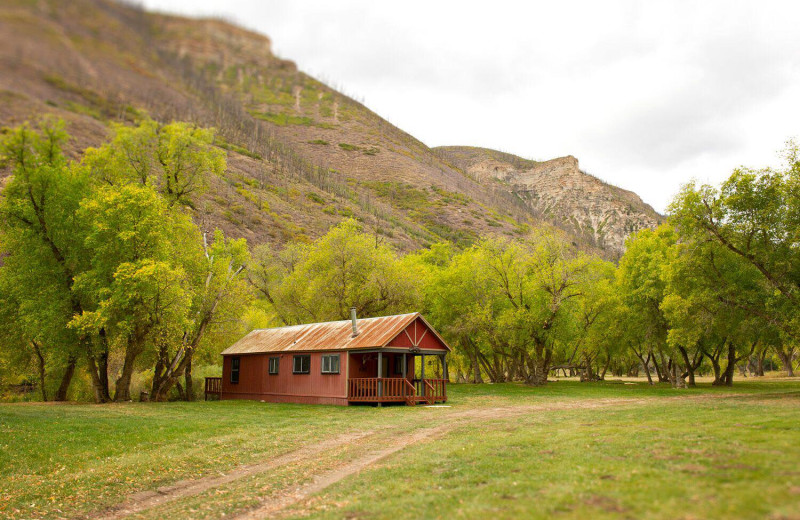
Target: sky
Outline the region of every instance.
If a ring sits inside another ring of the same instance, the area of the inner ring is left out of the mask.
[[[153,10],[196,16],[219,15],[269,36],[278,56],[295,61],[300,69],[353,96],[386,119],[431,146],[462,145],[489,147],[540,161],[570,154],[578,158],[582,169],[610,183],[634,191],[661,213],[683,184],[690,181],[720,183],[738,166],[778,167],[785,140],[800,137],[800,1],[589,1],[531,2],[493,0],[489,2],[456,1],[244,0],[144,0],[142,5]]]

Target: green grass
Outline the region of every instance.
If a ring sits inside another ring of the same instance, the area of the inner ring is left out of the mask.
[[[450,408],[430,410],[420,407],[343,407],[269,404],[245,401],[95,405],[0,404],[0,518],[55,518],[86,513],[117,503],[136,491],[158,487],[182,479],[200,477],[284,453],[305,444],[346,432],[386,427],[401,432],[446,422],[447,415],[467,410],[540,406],[548,408],[509,418],[484,419],[459,423],[441,439],[408,448],[365,471],[332,486],[294,515],[317,518],[389,518],[401,511],[405,517],[509,518],[584,517],[613,518],[754,518],[796,515],[800,497],[800,382],[749,380],[730,388],[714,388],[707,384],[691,390],[675,390],[666,385],[558,382],[537,389],[517,384],[487,385],[450,385]],[[252,477],[144,513],[143,518],[219,517],[256,502],[259,496],[310,480],[312,473],[359,455],[362,446],[333,451],[315,461]]]
[[[656,402],[646,407],[621,405],[620,409],[547,412],[513,420],[502,420],[478,426],[462,427],[439,442],[423,444],[396,457],[381,468],[338,484],[319,502],[346,504],[341,510],[318,510],[305,518],[392,518],[397,510],[410,517],[471,518],[764,518],[771,515],[797,515],[800,498],[800,472],[797,467],[800,433],[798,399],[790,405],[778,402],[756,406],[745,401],[697,405],[687,403],[664,405]]]

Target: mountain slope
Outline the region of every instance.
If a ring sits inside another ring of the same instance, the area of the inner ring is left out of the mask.
[[[218,145],[228,151],[228,173],[214,181],[206,194],[194,204],[194,217],[203,228],[220,227],[229,235],[246,237],[255,243],[313,239],[345,217],[357,217],[381,238],[406,251],[444,239],[466,244],[484,235],[516,236],[551,219],[505,181],[494,182],[462,166],[461,155],[433,150],[353,100],[299,71],[294,63],[274,56],[269,38],[218,20],[199,20],[156,14],[105,0],[9,0],[0,9],[0,36],[6,44],[0,47],[0,125],[11,126],[49,114],[65,119],[74,138],[70,148],[72,157],[108,138],[112,123],[133,124],[146,115],[160,121],[183,120],[218,129]],[[579,245],[593,250],[593,241],[561,224]],[[605,252],[615,257],[616,248]]]
[[[566,230],[603,250],[621,254],[624,250],[624,240],[631,233],[642,229],[655,227],[663,219],[653,208],[645,203],[634,193],[606,183],[580,170],[578,160],[571,156],[544,161],[531,161],[509,154],[482,148],[452,146],[435,148],[439,155],[448,159],[472,177],[484,183],[498,183],[524,201],[536,216]]]

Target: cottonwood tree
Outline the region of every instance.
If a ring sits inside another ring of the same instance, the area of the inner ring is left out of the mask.
[[[77,278],[75,289],[85,303],[83,312],[74,318],[72,326],[82,334],[103,337],[107,348],[116,347],[122,349],[124,361],[121,372],[115,384],[114,401],[130,400],[129,387],[138,357],[170,328],[175,336],[182,329],[189,302],[184,281],[186,274],[179,262],[196,230],[187,216],[169,210],[167,202],[149,187],[132,184],[119,188],[111,187],[99,188],[92,197],[84,201],[78,215],[82,223],[86,247],[91,253],[88,268]],[[105,375],[90,367],[92,380],[98,385],[105,380]]]
[[[153,186],[163,195],[170,205],[176,203],[193,205],[193,198],[205,189],[211,177],[221,175],[226,167],[225,152],[213,146],[215,131],[179,121],[164,125],[148,119],[135,127],[114,124],[112,141],[99,148],[87,149],[83,163],[101,185],[118,186],[130,183]]]
[[[191,400],[194,394],[192,375],[192,365],[194,357],[208,340],[211,333],[221,333],[222,338],[230,338],[231,334],[224,334],[224,330],[234,330],[233,334],[241,335],[237,326],[245,309],[253,297],[244,275],[250,258],[246,241],[242,239],[228,240],[221,231],[217,230],[210,245],[204,235],[202,253],[194,256],[192,264],[184,267],[190,275],[187,280],[190,304],[185,321],[185,326],[179,340],[177,336],[172,336],[173,342],[164,341],[158,345],[158,352],[152,387],[152,397],[157,400],[165,399],[169,390],[178,383],[178,378],[183,374],[186,400]]]
[[[3,139],[3,154],[14,174],[0,202],[0,236],[7,253],[0,271],[0,296],[15,319],[1,331],[37,357],[43,392],[47,390],[47,366],[65,370],[55,398],[64,398],[78,358],[85,359],[97,402],[130,399],[130,380],[140,360],[158,362],[170,355],[167,372],[157,366],[157,397],[163,399],[178,377],[184,377],[191,397],[191,361],[195,351],[208,341],[208,332],[221,330],[231,317],[229,311],[249,302],[242,275],[248,254],[244,241],[229,241],[219,232],[208,245],[184,208],[210,175],[224,167],[224,154],[211,147],[213,132],[181,124],[161,125],[148,121],[135,128],[118,127],[113,143],[90,151],[80,164],[66,162],[60,147],[67,137],[62,123],[47,123],[37,132],[24,125]],[[119,358],[122,366],[112,395],[110,384],[111,360]]]
[[[77,340],[63,330],[73,314],[82,312],[82,303],[72,291],[76,274],[80,271],[84,254],[83,244],[74,231],[78,207],[88,191],[88,181],[82,171],[70,167],[61,149],[67,138],[63,122],[46,119],[37,131],[26,124],[7,134],[2,141],[2,161],[10,167],[13,176],[3,191],[0,201],[0,241],[3,245],[0,276],[3,280],[1,291],[9,312],[15,313],[3,329],[7,344],[21,344],[35,356],[43,395],[46,399],[46,370],[52,363],[63,365],[63,375],[55,395],[56,400],[64,400],[75,370],[78,352],[74,345]]]
[[[790,345],[788,356],[782,356],[787,372],[791,372],[791,359],[794,347],[800,339],[800,225],[800,160],[797,143],[789,142],[785,154],[785,167],[779,170],[765,169],[761,170],[737,169],[720,187],[687,185],[676,198],[670,207],[671,219],[681,235],[698,243],[709,241],[723,248],[754,270],[757,275],[757,286],[740,290],[733,284],[721,297],[724,303],[767,321],[781,331],[785,345]]]
[[[665,293],[666,283],[662,274],[668,263],[671,249],[677,243],[677,236],[671,226],[663,225],[654,230],[643,230],[629,237],[626,243],[626,251],[620,260],[617,275],[624,306],[630,314],[630,319],[639,326],[633,328],[633,334],[628,334],[628,344],[643,363],[651,359],[660,382],[672,381],[674,385],[678,383],[670,374],[674,373],[672,366],[676,358],[675,354],[667,344],[667,336],[669,327],[661,306]]]
[[[344,319],[349,317],[351,307],[355,307],[358,314],[364,317],[411,310],[417,298],[417,289],[413,279],[403,270],[398,258],[389,246],[375,243],[354,220],[345,220],[313,244],[304,247],[292,271],[284,277],[281,284],[275,291],[274,298],[280,314],[287,323]]]
[[[560,355],[574,339],[575,299],[581,296],[588,280],[585,276],[589,269],[588,259],[573,250],[557,237],[543,233],[529,236],[524,241],[486,240],[444,262],[445,266],[437,269],[426,285],[426,305],[435,323],[439,324],[466,355],[472,378],[475,382],[481,381],[484,374],[494,381],[518,379],[536,385],[545,384],[554,355]]]

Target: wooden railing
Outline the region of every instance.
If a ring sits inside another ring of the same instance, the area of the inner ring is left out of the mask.
[[[406,403],[407,405],[416,406],[416,391],[414,386],[411,382],[404,378],[403,380],[405,384],[407,393]]]
[[[355,378],[349,379],[348,388],[348,399],[352,401],[375,402],[400,401],[405,401],[413,392],[413,388],[404,378]]]
[[[446,379],[430,379],[409,381],[403,378],[354,378],[348,380],[348,400],[355,402],[399,402],[404,401],[408,404],[425,401],[431,404],[438,401],[446,401]]]
[[[430,404],[439,401],[443,402],[447,401],[446,388],[447,379],[425,379],[423,380],[414,380],[415,385],[417,390],[417,394],[421,399],[426,401]]]
[[[222,377],[205,377],[205,400],[209,400],[209,395],[216,395],[218,399],[221,395],[222,385]]]

